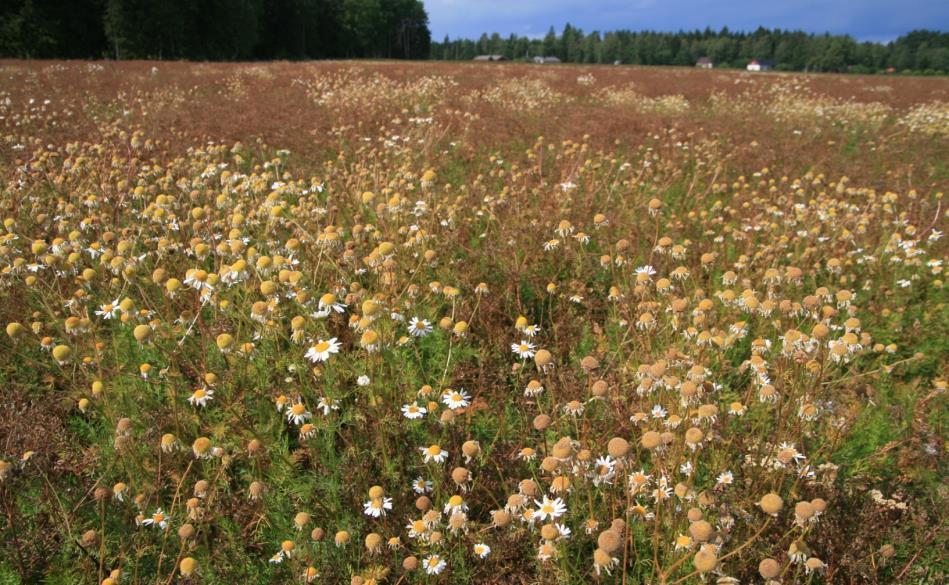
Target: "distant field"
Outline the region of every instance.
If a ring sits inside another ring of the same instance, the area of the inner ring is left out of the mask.
[[[756,73],[660,68],[482,63],[362,62],[227,64],[0,61],[0,351],[0,584],[527,583],[940,583],[946,580],[946,403],[949,312],[943,274],[949,169],[949,79]]]

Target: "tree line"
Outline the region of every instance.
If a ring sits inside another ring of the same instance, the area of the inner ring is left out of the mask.
[[[484,34],[477,40],[448,38],[432,44],[430,58],[444,60],[469,60],[478,55],[489,54],[501,55],[510,60],[523,60],[538,56],[554,56],[565,62],[582,63],[618,63],[641,65],[690,66],[703,56],[711,59],[716,67],[743,67],[752,59],[773,61],[780,70],[868,73],[879,72],[892,68],[902,71],[924,73],[949,73],[949,33],[923,30],[913,31],[887,44],[855,41],[851,36],[807,33],[787,30],[759,28],[753,32],[734,32],[724,28],[719,31],[663,32],[618,30],[602,34],[597,31],[586,34],[580,29],[567,24],[559,35],[551,28],[544,38],[532,38],[513,34],[508,37]]]
[[[249,60],[369,57],[423,59],[429,57],[431,39],[427,14],[421,0],[3,0],[0,4],[0,56],[22,58],[82,58],[218,60]]]

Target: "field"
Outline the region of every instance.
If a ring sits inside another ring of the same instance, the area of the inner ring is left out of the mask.
[[[457,583],[561,584],[940,583],[946,580],[946,403],[949,314],[943,271],[949,178],[949,79],[765,74],[654,68],[372,62],[239,64],[36,62],[0,61],[0,388],[0,584]]]

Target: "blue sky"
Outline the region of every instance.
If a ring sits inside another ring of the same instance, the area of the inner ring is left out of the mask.
[[[482,32],[542,36],[552,24],[559,33],[567,21],[587,32],[622,29],[670,31],[728,27],[733,30],[753,30],[760,25],[770,28],[798,29],[819,33],[848,34],[860,40],[886,42],[913,29],[924,28],[946,31],[949,27],[949,0],[484,0],[423,0],[429,15],[433,39],[441,41],[444,36],[477,38]]]

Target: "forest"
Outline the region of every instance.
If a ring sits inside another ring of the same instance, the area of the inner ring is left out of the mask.
[[[554,56],[566,63],[616,63],[640,65],[691,66],[701,57],[709,57],[717,67],[743,68],[751,59],[774,61],[777,70],[870,73],[894,70],[932,74],[949,72],[949,33],[923,30],[911,32],[889,43],[858,42],[850,36],[806,33],[801,31],[759,28],[751,33],[730,31],[726,28],[719,31],[665,32],[619,30],[602,34],[596,30],[587,34],[568,23],[559,36],[552,27],[543,39],[515,35],[483,34],[478,40],[445,38],[441,43],[432,43],[430,59],[467,60],[482,54],[502,55],[507,59],[529,59],[536,56]]]
[[[427,15],[421,0],[204,0],[197,2],[185,0],[7,0],[0,4],[0,56],[26,58],[211,60],[215,61],[340,58],[394,58],[425,59],[430,53],[430,34]]]

